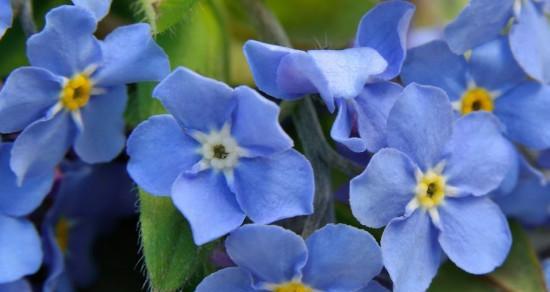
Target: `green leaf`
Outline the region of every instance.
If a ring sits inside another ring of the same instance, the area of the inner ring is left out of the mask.
[[[150,23],[153,29],[154,33],[161,33],[165,31],[183,20],[190,10],[194,7],[198,0],[140,0],[137,2],[139,11],[145,16],[147,22]]]
[[[483,292],[488,291],[541,292],[546,292],[542,270],[533,248],[526,233],[519,224],[511,221],[510,226],[512,231],[513,241],[513,245],[509,255],[505,263],[494,272],[490,274],[481,276],[475,276],[464,272],[449,262],[443,265],[429,290],[435,292],[439,291],[452,292],[466,291]]]
[[[149,281],[153,291],[175,291],[183,286],[185,282],[192,278],[195,273],[202,269],[200,251],[205,248],[199,248],[194,244],[189,226],[182,215],[173,205],[169,197],[154,197],[140,190],[140,223],[142,248],[147,268],[147,273]]]

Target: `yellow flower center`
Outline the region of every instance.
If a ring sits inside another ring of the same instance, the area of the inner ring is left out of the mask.
[[[446,184],[445,179],[442,175],[437,173],[433,171],[429,171],[425,174],[418,180],[416,188],[416,197],[421,206],[428,209],[438,205],[442,202],[445,196],[446,188]]]
[[[63,217],[58,220],[58,221],[55,226],[55,235],[56,241],[62,252],[64,253],[68,250],[69,240],[69,236],[71,225],[68,219],[67,219]]]
[[[272,292],[313,292],[313,289],[299,282],[290,282],[282,284],[275,286],[272,290]]]
[[[64,107],[70,111],[74,111],[79,109],[85,106],[89,101],[92,92],[93,86],[91,81],[87,75],[83,74],[78,74],[68,81],[61,93],[61,102]]]
[[[461,105],[460,109],[462,115],[466,115],[472,112],[477,111],[486,111],[490,112],[493,111],[494,107],[493,97],[489,91],[483,88],[478,87],[467,90],[461,99]]]

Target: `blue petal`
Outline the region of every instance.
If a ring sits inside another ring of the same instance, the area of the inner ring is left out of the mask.
[[[361,20],[358,29],[356,39],[356,45],[363,47],[371,47],[381,54],[388,63],[387,69],[377,77],[384,80],[389,80],[395,78],[400,72],[406,56],[406,38],[410,23],[415,10],[415,6],[409,2],[403,1],[386,1],[377,5],[366,14]]]
[[[213,129],[220,130],[225,123],[230,121],[230,117],[237,103],[236,99],[232,96],[233,90],[224,83],[208,78],[202,76],[186,68],[179,67],[162,81],[154,90],[153,96],[159,99],[167,109],[186,130],[195,130],[203,132],[208,132]]]
[[[461,54],[468,50],[478,46],[497,37],[507,24],[512,15],[512,7],[515,0],[470,0],[470,2],[455,20],[448,25],[445,29],[445,38],[452,50],[457,53]]]
[[[441,250],[437,241],[437,230],[432,224],[427,213],[420,209],[418,209],[407,218],[397,218],[391,221],[386,228],[382,236],[381,243],[384,265],[388,271],[394,284],[393,288],[395,292],[410,291],[426,291],[436,273],[440,264]]]
[[[240,205],[248,217],[256,223],[267,224],[282,219],[302,215],[307,215],[313,213],[314,181],[312,167],[307,159],[297,151],[292,149],[269,157],[255,158],[242,158],[234,171],[234,181],[236,197]]]
[[[76,5],[87,9],[94,14],[97,20],[98,21],[102,19],[108,14],[111,4],[112,0],[72,0],[72,2]]]
[[[0,242],[0,274],[0,283],[5,283],[17,280],[24,276],[35,273],[41,265],[43,256],[41,246],[40,238],[32,223],[23,219],[17,219],[0,215]]]
[[[96,20],[92,14],[83,8],[72,6],[61,6],[50,11],[46,16],[46,25],[44,30],[30,37],[27,42],[27,54],[31,64],[38,67],[42,67],[58,75],[70,77],[85,70],[91,65],[99,65],[102,61],[100,44],[93,35],[96,29]]]
[[[196,174],[182,173],[176,180],[173,185],[171,193],[174,204],[179,209],[189,222],[192,230],[195,243],[199,245],[209,242],[222,236],[238,228],[244,221],[245,215],[241,210],[236,200],[234,195],[227,186],[224,177],[221,173],[208,170]]]
[[[519,66],[513,56],[510,47],[507,37],[502,36],[495,40],[482,45],[472,50],[470,61],[470,65],[471,73],[477,85],[494,91],[497,90],[503,92],[512,87],[525,80],[527,76]]]
[[[538,163],[541,167],[546,168],[550,168],[550,149],[545,150],[541,151],[539,156]]]
[[[322,291],[355,291],[366,286],[375,276],[379,274],[382,268],[382,257],[379,246],[374,238],[367,232],[356,228],[341,224],[338,225],[330,224],[318,230],[306,239],[306,243],[308,250],[308,260],[306,265],[303,270],[303,277],[302,281],[309,286]]]
[[[263,284],[276,284],[290,281],[301,275],[301,271],[305,264],[308,256],[306,245],[302,238],[290,231],[278,226],[262,225],[246,225],[231,233],[225,242],[226,250],[233,261],[240,267],[250,272],[254,279],[254,283],[257,287]]]
[[[403,66],[401,77],[404,83],[407,84],[414,82],[425,85],[430,85],[442,88],[449,96],[451,100],[455,100],[460,99],[467,87],[468,65],[464,57],[453,53],[445,42],[437,40],[421,46],[409,50],[409,55]]]
[[[290,149],[293,145],[293,141],[284,131],[278,122],[279,110],[278,106],[260,95],[255,91],[245,86],[239,86],[234,92],[238,103],[232,118],[232,135],[238,142],[239,146],[245,148],[249,155],[254,155],[267,156]]]
[[[495,189],[499,186],[514,164],[512,159],[516,158],[513,148],[506,139],[502,136],[498,122],[492,114],[484,112],[477,112],[464,116],[456,121],[453,130],[453,135],[447,147],[444,174],[447,178],[447,183],[452,186],[458,188],[460,193],[472,194],[477,196],[484,195]]]
[[[4,214],[14,216],[22,216],[30,213],[39,206],[52,187],[54,172],[50,171],[40,175],[30,177],[20,186],[17,185],[17,179],[10,167],[10,163],[12,144],[4,144],[0,146],[0,214]]]
[[[176,179],[183,171],[188,170],[201,159],[196,150],[201,146],[194,140],[183,132],[175,119],[169,115],[158,115],[150,118],[146,121],[140,124],[132,133],[128,139],[127,146],[127,152],[130,158],[128,165],[128,171],[133,180],[142,188],[148,192],[155,195],[169,195],[171,192],[172,185]]]
[[[32,287],[29,282],[23,279],[12,282],[0,284],[0,291],[5,292],[31,292],[33,291]]]
[[[403,152],[413,160],[424,171],[436,165],[441,157],[445,145],[451,137],[453,115],[451,105],[446,94],[441,90],[437,88],[429,86],[422,86],[414,83],[407,86],[396,102],[388,117],[387,126],[387,139],[389,147],[395,148]]]
[[[83,127],[77,136],[74,147],[75,151],[84,162],[93,163],[108,162],[115,158],[122,150],[125,144],[124,121],[124,112],[126,107],[127,95],[125,86],[120,86],[108,89],[107,93],[102,95],[92,96],[86,106],[81,109],[81,114]]]
[[[24,130],[18,137],[14,143],[12,151],[11,167],[20,182],[29,177],[52,171],[63,158],[74,140],[76,129],[68,112],[63,111],[49,119],[42,119],[33,123]]]
[[[512,51],[515,58],[528,75],[537,80],[546,84],[550,83],[550,53],[547,46],[550,41],[550,23],[545,14],[536,7],[534,1],[522,1],[520,14],[516,17],[516,21],[512,26],[509,37]]]
[[[10,0],[0,0],[0,39],[1,39],[7,29],[11,27],[13,18],[13,13],[11,5]]]
[[[377,228],[382,227],[389,223],[391,219],[401,216],[405,213],[406,206],[412,199],[414,195],[413,191],[416,184],[415,173],[416,165],[404,154],[394,149],[387,149],[381,150],[373,156],[367,167],[363,173],[351,180],[350,187],[350,203],[353,214],[363,225],[370,227]]]
[[[159,81],[170,73],[170,65],[167,56],[163,50],[153,39],[151,33],[151,27],[147,24],[135,24],[119,27],[109,34],[101,44],[104,59],[102,64],[96,75],[93,76],[98,86],[110,86],[141,82],[144,81]]]
[[[33,122],[43,117],[50,108],[55,105],[59,98],[62,87],[63,80],[59,77],[52,74],[48,71],[40,68],[32,67],[23,67],[13,71],[7,79],[0,92],[0,132],[5,133],[11,133],[20,131]]]
[[[257,291],[251,287],[251,279],[249,273],[237,267],[230,267],[218,271],[204,278],[201,282],[197,287],[195,291],[198,292],[224,292],[228,291],[235,292],[252,292]]]
[[[495,192],[502,194],[507,194],[511,192],[516,185],[518,181],[519,176],[520,162],[523,158],[516,148],[516,147],[512,142],[508,141],[507,145],[509,153],[510,153],[509,160],[510,165],[506,175],[503,181]]]
[[[366,141],[356,136],[357,132],[357,110],[356,112],[357,105],[354,99],[345,100],[341,99],[337,101],[338,111],[330,133],[332,139],[344,145],[353,152],[360,153],[366,151]]]
[[[368,285],[362,289],[361,289],[355,292],[390,292],[390,290],[380,284],[376,281],[370,281]]]
[[[535,149],[542,149],[550,147],[550,110],[550,87],[536,83],[537,82],[528,81],[507,92],[496,100],[495,109],[494,113],[498,116],[506,128],[506,134],[514,141]]]
[[[56,209],[52,208],[47,214],[43,223],[41,232],[43,240],[44,258],[44,263],[48,270],[48,273],[43,285],[43,292],[54,292],[63,291],[62,287],[66,279],[65,266],[65,258],[63,253],[57,243],[54,226],[60,214],[55,213]]]
[[[439,240],[442,248],[450,259],[460,268],[470,273],[477,274],[489,273],[502,264],[506,258],[511,247],[512,239],[509,227],[505,217],[497,205],[487,198],[464,197],[466,198],[449,198],[439,209],[441,229]]]

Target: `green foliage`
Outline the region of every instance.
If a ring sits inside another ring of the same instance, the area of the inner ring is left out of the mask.
[[[145,16],[145,20],[152,25],[154,33],[161,33],[165,31],[183,20],[184,16],[194,7],[198,0],[138,0],[137,3],[138,10]]]

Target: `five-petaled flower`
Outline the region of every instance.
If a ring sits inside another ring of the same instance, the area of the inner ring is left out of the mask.
[[[298,292],[329,291],[384,291],[385,289],[372,279],[379,274],[382,268],[382,259],[379,247],[375,240],[368,232],[342,224],[330,224],[318,230],[305,240],[292,232],[277,226],[246,225],[231,233],[225,243],[227,253],[238,266],[223,269],[205,278],[197,288],[196,292],[249,291]]]
[[[510,151],[493,116],[486,113],[473,113],[454,121],[452,107],[445,93],[439,88],[411,84],[405,88],[389,115],[387,126],[387,137],[389,148],[383,149],[375,154],[362,174],[352,180],[350,187],[350,202],[353,214],[364,225],[376,228],[386,226],[381,241],[384,264],[394,283],[394,291],[421,291],[427,289],[441,262],[441,249],[460,268],[474,274],[488,273],[504,262],[511,245],[511,236],[507,221],[498,206],[489,199],[483,196],[499,186],[508,171]]]
[[[256,223],[267,224],[282,219],[312,213],[312,205],[314,188],[312,168],[308,161],[300,154],[291,148],[293,143],[278,123],[279,108],[250,88],[243,86],[233,89],[220,82],[203,77],[185,68],[178,68],[157,86],[152,95],[160,99],[171,115],[154,116],[137,127],[128,140],[128,153],[130,157],[128,170],[132,178],[145,190],[155,195],[170,195],[176,206],[190,222],[196,244],[202,244],[222,236],[238,228],[247,216]]]

